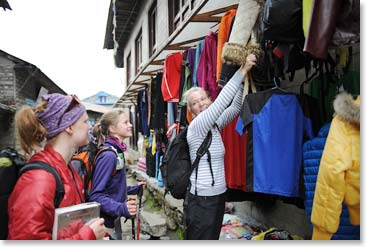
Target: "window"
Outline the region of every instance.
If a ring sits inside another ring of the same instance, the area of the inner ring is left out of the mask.
[[[169,0],[169,34],[172,34],[182,22],[188,18],[192,13],[192,11],[197,4],[199,2],[195,0],[187,1],[189,0]]]
[[[154,1],[149,11],[149,53],[150,57],[155,51],[156,47],[156,30],[158,29],[157,26],[157,1]]]
[[[98,97],[99,101],[99,104],[103,104],[106,103],[107,99],[107,97],[105,96],[100,96]]]
[[[131,63],[131,52],[129,52],[129,53],[126,60],[126,74],[127,76],[126,81],[127,85],[129,85],[132,74],[131,68],[132,70]]]
[[[135,67],[136,75],[139,71],[139,66],[141,65],[142,61],[142,31],[140,28],[140,30],[135,41]]]

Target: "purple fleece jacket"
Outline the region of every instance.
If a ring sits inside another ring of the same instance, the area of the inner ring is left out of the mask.
[[[126,164],[122,169],[116,170],[117,158],[116,154],[112,151],[103,152],[97,157],[95,169],[93,177],[92,189],[88,201],[95,201],[101,203],[101,215],[105,220],[105,226],[110,228],[114,227],[114,221],[117,217],[122,216],[126,218],[130,217],[126,204],[127,200],[127,195],[137,194],[140,185],[127,186],[126,177]],[[107,138],[103,145],[104,146],[113,146],[120,155],[124,153],[121,148],[121,144],[116,143],[113,139]],[[115,172],[115,175],[111,175]]]

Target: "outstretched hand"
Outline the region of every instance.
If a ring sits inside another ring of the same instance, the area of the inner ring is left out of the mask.
[[[144,189],[148,186],[147,185],[146,181],[139,181],[138,183],[139,187],[140,185],[142,189]]]
[[[249,54],[246,59],[246,63],[241,65],[240,70],[240,72],[244,75],[246,75],[251,69],[255,64],[256,66],[257,59],[255,55],[253,54]]]

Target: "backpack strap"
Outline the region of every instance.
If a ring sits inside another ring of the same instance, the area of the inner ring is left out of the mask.
[[[212,138],[212,134],[210,129],[209,131],[207,134],[207,135],[202,143],[198,149],[196,153],[196,157],[191,169],[191,174],[195,168],[196,169],[195,186],[195,195],[197,195],[197,181],[198,171],[197,167],[202,156],[204,156],[207,151],[208,153],[208,158],[210,157],[209,150],[208,150],[211,144]],[[214,183],[214,181],[213,174],[211,168],[212,177]],[[211,161],[209,161],[210,169],[211,167]]]
[[[94,175],[95,166],[97,159],[99,156],[101,154],[106,151],[113,151],[118,157],[117,150],[112,146],[101,146],[98,150],[91,163],[88,168],[87,175],[84,180],[84,190],[86,194],[87,192],[86,196],[90,196],[88,195],[91,189],[91,185],[92,179]]]
[[[56,185],[56,191],[54,201],[55,208],[58,208],[63,198],[65,193],[62,181],[60,176],[54,167],[51,166],[47,163],[40,161],[34,161],[36,162],[29,163],[22,167],[19,172],[19,177],[24,173],[30,170],[40,169],[41,170],[45,170],[49,172],[55,177]]]

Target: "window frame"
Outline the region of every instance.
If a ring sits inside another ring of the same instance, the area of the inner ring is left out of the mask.
[[[142,29],[141,27],[136,37],[135,42],[135,71],[137,75],[139,71],[140,70],[140,66],[142,63],[142,51],[143,53],[142,46]]]
[[[150,8],[148,13],[149,27],[149,57],[150,55],[151,57],[156,50],[157,38],[157,34],[158,26],[157,28],[158,23],[157,16],[157,0],[154,0],[151,7]]]

